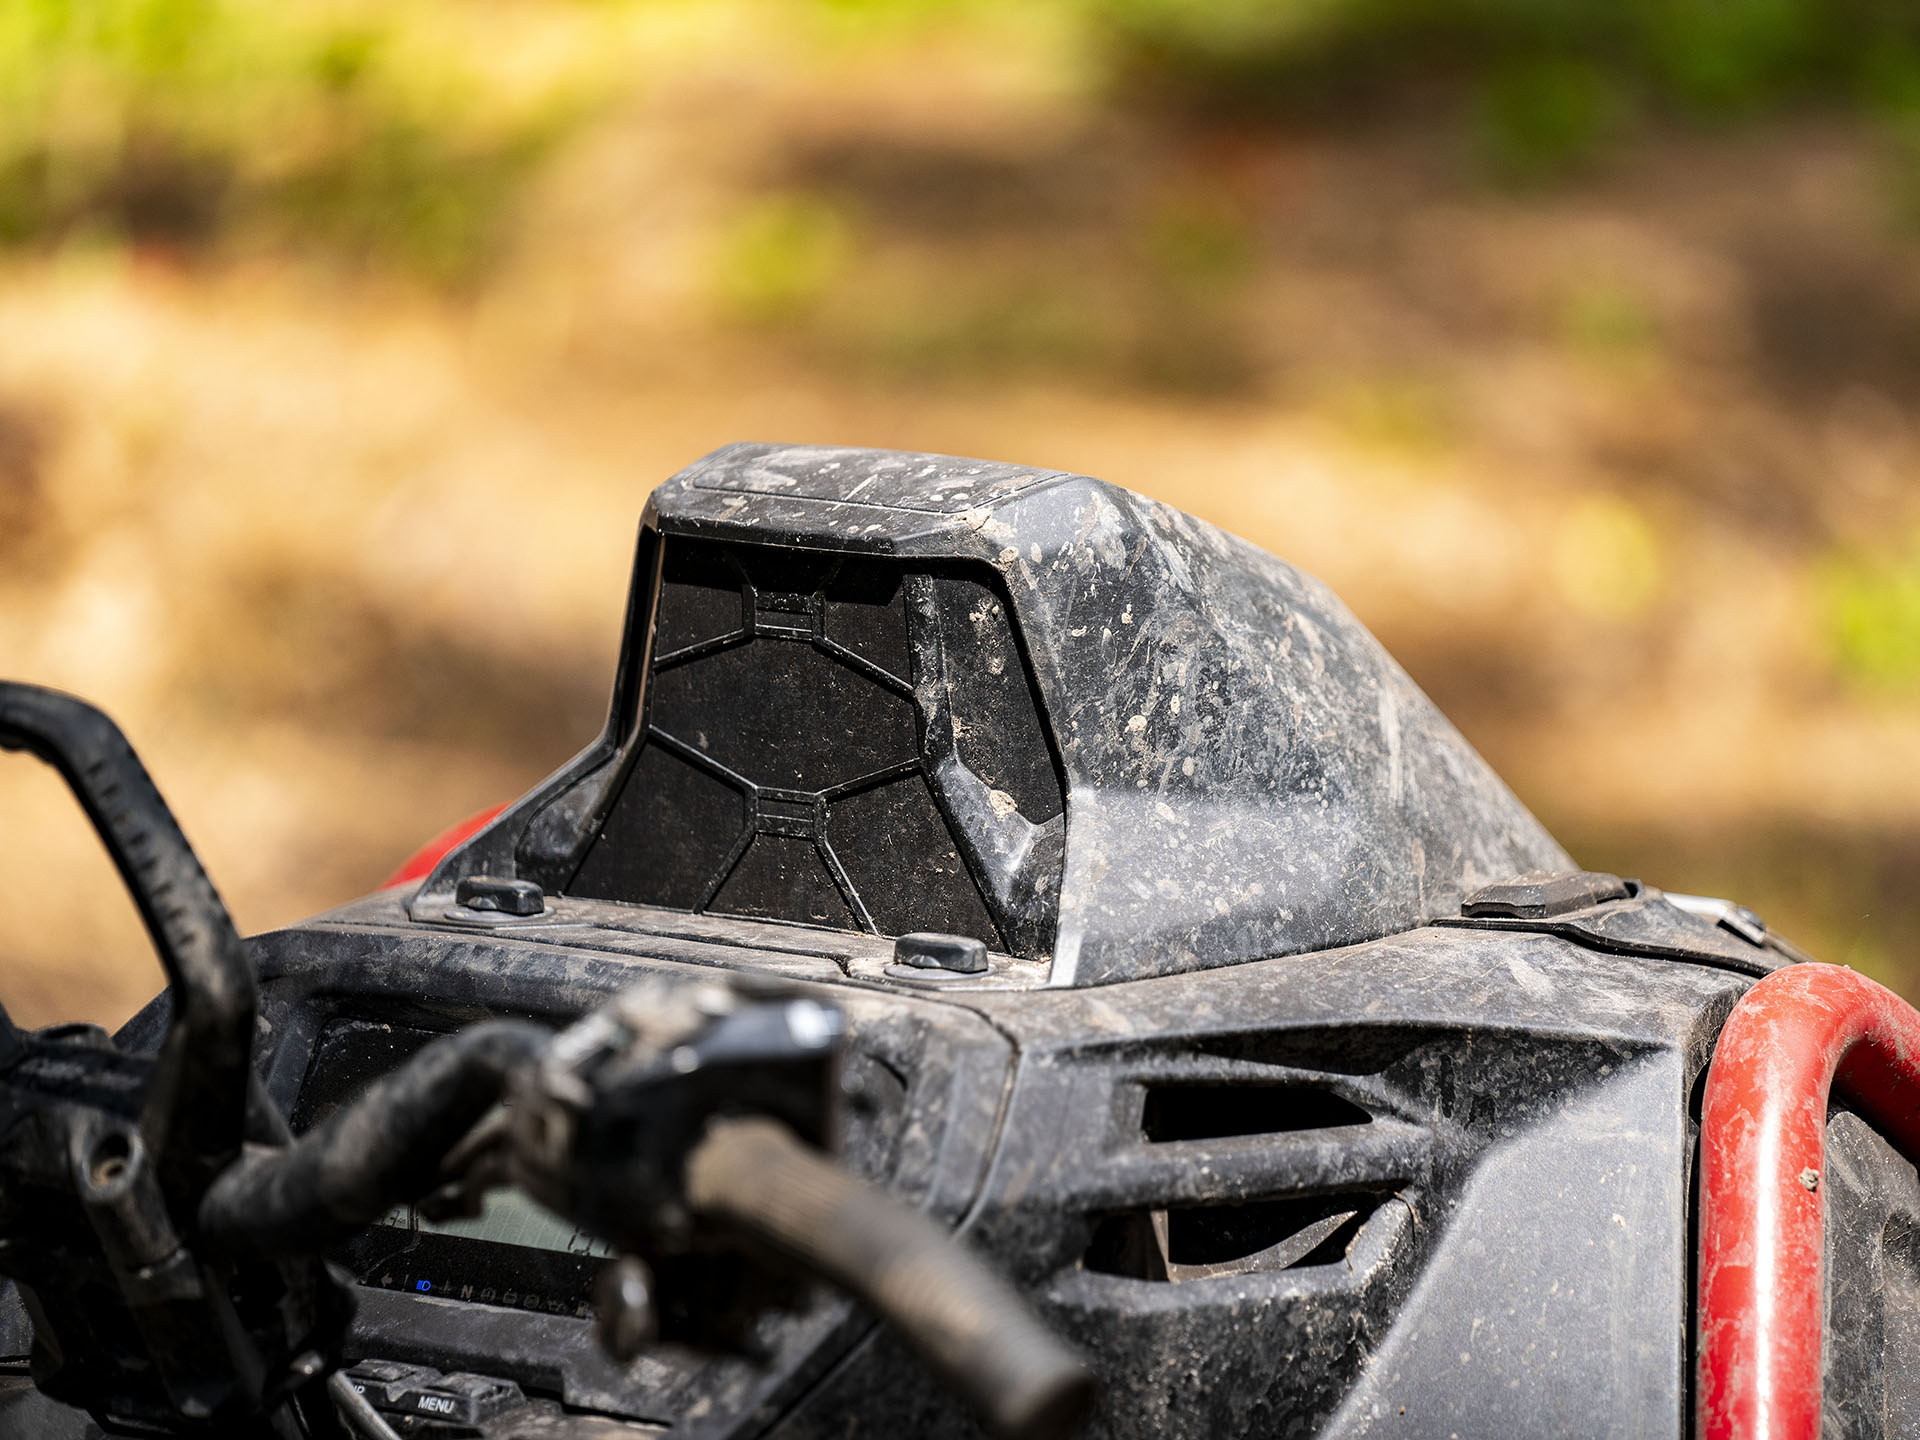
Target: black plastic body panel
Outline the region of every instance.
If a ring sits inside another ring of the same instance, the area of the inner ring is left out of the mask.
[[[695,978],[717,967],[783,975],[847,1006],[866,1078],[849,1160],[952,1223],[1010,1273],[1097,1365],[1103,1396],[1089,1434],[1106,1437],[1566,1435],[1683,1436],[1687,1433],[1692,1173],[1698,1082],[1719,1026],[1749,979],[1710,964],[1604,953],[1550,934],[1433,928],[1345,949],[1082,991],[1049,990],[1002,971],[999,987],[933,991],[887,979],[877,943],[799,926],[730,927],[734,944],[643,931],[641,911],[619,930],[574,923],[515,933],[411,923],[392,894],[251,942],[263,979],[262,1065],[277,1100],[292,1109],[314,1039],[331,1017],[358,1013],[442,1029],[488,1014],[563,1021],[643,973]],[[665,1356],[623,1372],[599,1355],[583,1319],[364,1289],[354,1353],[503,1376],[585,1413],[682,1424],[675,1433],[797,1437],[977,1436],[979,1432],[888,1335],[830,1296],[769,1324],[770,1368]],[[1829,1436],[1906,1434],[1916,1412],[1912,1362],[1920,1336],[1906,1303],[1920,1297],[1920,1189],[1914,1169],[1844,1109],[1831,1122]],[[1322,1211],[1335,1226],[1313,1251],[1289,1250],[1286,1228]],[[0,1387],[0,1434],[17,1412],[54,1426],[44,1401]],[[1173,1265],[1100,1246],[1123,1231],[1138,1250],[1169,1242]],[[123,1038],[157,1031],[164,1004],[149,1008]]]
[[[935,991],[886,978],[877,944],[803,926],[751,926],[726,943],[580,924],[548,925],[543,936],[408,922],[400,896],[382,896],[251,943],[263,971],[263,1063],[277,1099],[292,1104],[313,1038],[331,1016],[363,1012],[445,1027],[488,1013],[561,1021],[642,973],[696,977],[716,967],[785,975],[846,1005],[886,1114],[856,1128],[853,1162],[927,1206],[1005,1268],[1097,1365],[1104,1396],[1089,1434],[1106,1437],[1569,1435],[1685,1436],[1689,1400],[1690,1194],[1698,1082],[1719,1025],[1750,979],[1709,964],[1604,953],[1549,934],[1434,928],[1338,950],[1075,992],[1028,984]],[[772,1367],[651,1359],[624,1374],[598,1356],[585,1320],[365,1290],[354,1353],[504,1376],[586,1412],[668,1422],[687,1433],[796,1437],[978,1436],[976,1428],[887,1335],[833,1299],[769,1325]],[[1833,1120],[1831,1435],[1897,1435],[1915,1400],[1899,1355],[1920,1340],[1899,1301],[1920,1291],[1920,1196],[1912,1168],[1844,1110]]]

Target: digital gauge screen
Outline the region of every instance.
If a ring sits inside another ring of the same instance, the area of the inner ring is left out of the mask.
[[[593,1284],[610,1252],[603,1244],[516,1191],[502,1190],[489,1194],[481,1216],[442,1223],[425,1222],[411,1207],[400,1207],[335,1251],[330,1258],[347,1268],[361,1284],[462,1301],[583,1317],[590,1315]],[[293,1129],[304,1134],[438,1036],[427,1030],[360,1020],[336,1020],[320,1035],[293,1117]]]

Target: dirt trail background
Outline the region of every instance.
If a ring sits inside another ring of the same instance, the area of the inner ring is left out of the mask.
[[[1848,106],[1793,106],[1715,126],[1643,116],[1628,137],[1517,178],[1456,86],[1253,118],[1140,98],[1055,7],[907,6],[908,17],[853,24],[850,6],[606,5],[404,10],[413,31],[352,31],[372,56],[491,55],[435,113],[482,117],[435,162],[381,160],[377,180],[259,156],[268,122],[146,145],[131,102],[92,185],[57,186],[62,140],[0,165],[0,219],[27,213],[0,264],[0,671],[94,697],[129,729],[247,932],[285,923],[368,890],[423,837],[544,775],[596,732],[606,698],[635,522],[649,487],[713,446],[744,438],[863,444],[995,457],[1089,472],[1191,509],[1324,577],[1584,861],[1677,889],[1733,894],[1810,948],[1920,994],[1920,433],[1920,257],[1887,124]],[[134,917],[51,772],[0,761],[0,996],[18,1020],[123,1019],[159,982]],[[362,123],[325,96],[317,131]],[[484,129],[527,94],[521,131]]]

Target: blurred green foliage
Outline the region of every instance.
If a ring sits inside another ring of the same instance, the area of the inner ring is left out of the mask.
[[[1649,111],[1709,121],[1741,118],[1805,102],[1867,105],[1920,116],[1920,7],[1893,0],[1090,0],[1135,90],[1196,109],[1237,113],[1327,110],[1402,94],[1430,100],[1437,80],[1472,95],[1482,150],[1493,174],[1510,182],[1535,183],[1575,167]]]
[[[1317,398],[1318,405],[1353,441],[1370,448],[1409,457],[1435,456],[1446,452],[1459,441],[1457,396],[1437,377],[1402,374],[1344,378],[1325,384]]]
[[[1525,185],[1551,180],[1583,162],[1626,129],[1633,105],[1620,82],[1599,65],[1555,56],[1541,56],[1492,68],[1481,86],[1477,104],[1480,145],[1496,176],[1511,183]]]
[[[640,52],[623,44],[629,20],[647,16],[663,27],[756,8],[751,0],[241,0],[5,0],[0,5],[0,245],[101,238],[186,248],[259,241],[403,266],[441,281],[471,278],[496,251],[521,184],[556,142],[607,99],[673,66],[669,49]],[[796,38],[793,65],[815,63],[818,45],[909,42],[920,34],[969,32],[981,54],[1026,46],[1070,88],[1102,74],[1115,93],[1239,115],[1319,106],[1358,119],[1383,95],[1430,96],[1445,81],[1493,174],[1517,185],[1551,180],[1623,138],[1647,114],[1737,117],[1811,99],[1866,105],[1887,117],[1920,216],[1920,7],[1903,0],[815,0],[783,6],[768,1],[763,19]],[[789,318],[819,301],[849,251],[843,225],[804,195],[788,194],[742,220],[720,262],[720,286],[737,312]],[[1253,247],[1236,216],[1178,205],[1139,217],[1139,257],[1168,311],[1218,308],[1252,266]],[[516,48],[515,16],[539,15],[540,43]],[[553,28],[571,32],[554,59]]]
[[[1647,300],[1629,286],[1603,279],[1592,279],[1570,286],[1560,298],[1554,319],[1557,335],[1573,352],[1592,360],[1615,364],[1645,360],[1656,354],[1660,339],[1659,324]]]
[[[1845,553],[1829,557],[1819,575],[1829,640],[1837,666],[1844,677],[1871,688],[1904,691],[1920,686],[1920,537],[1902,550],[1874,553]]]
[[[803,193],[782,193],[764,196],[738,216],[717,247],[715,285],[723,304],[741,319],[760,323],[789,321],[806,316],[845,268],[850,247],[849,224],[837,208],[821,197]]]
[[[240,232],[353,257],[397,262],[441,280],[462,279],[487,258],[513,185],[581,108],[581,75],[519,95],[465,57],[441,7],[417,3],[380,7],[253,0],[8,0],[0,6],[0,241],[17,243],[89,236],[194,248]]]
[[[1146,226],[1146,246],[1154,271],[1170,291],[1197,299],[1211,299],[1231,290],[1255,270],[1258,259],[1257,241],[1247,221],[1217,196],[1199,193],[1174,198],[1160,205]]]
[[[1809,95],[1856,95],[1909,68],[1920,51],[1920,12],[1895,0],[1093,0],[1099,12],[1139,67],[1204,100],[1277,103],[1350,91],[1355,85],[1447,69],[1499,80],[1515,66],[1564,65],[1561,83],[1579,90],[1601,75],[1642,90],[1650,97],[1709,114],[1746,111]]]

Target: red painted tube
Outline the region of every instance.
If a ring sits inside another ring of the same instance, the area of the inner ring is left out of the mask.
[[[420,848],[381,884],[382,890],[424,879],[447,853],[486,826],[505,809],[506,805],[498,805],[477,813],[442,832]]]
[[[1920,1156],[1920,1013],[1887,989],[1847,968],[1803,963],[1776,972],[1757,983],[1736,1005],[1722,1032],[1709,1070],[1702,1124],[1696,1431],[1704,1440],[1818,1440],[1821,1422],[1824,1300],[1824,1147],[1829,1091],[1835,1086],[1908,1157]]]

